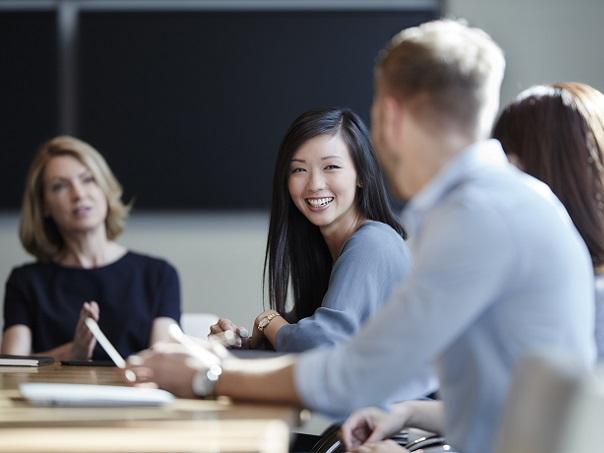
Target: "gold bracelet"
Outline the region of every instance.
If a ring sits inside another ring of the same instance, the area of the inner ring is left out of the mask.
[[[270,323],[275,317],[280,316],[279,312],[273,311],[272,311],[261,319],[259,322],[257,327],[259,332],[263,333],[264,330]]]

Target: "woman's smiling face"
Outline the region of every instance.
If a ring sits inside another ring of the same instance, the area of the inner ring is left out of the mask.
[[[335,230],[341,225],[346,225],[347,221],[357,216],[355,197],[357,189],[357,173],[348,149],[341,137],[337,135],[319,135],[308,140],[295,152],[290,162],[288,186],[290,196],[297,209],[313,224],[319,227],[322,231]]]

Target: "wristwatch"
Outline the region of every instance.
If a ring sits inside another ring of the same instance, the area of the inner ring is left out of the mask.
[[[280,316],[280,314],[279,313],[275,311],[271,311],[261,319],[260,320],[257,327],[262,334],[264,330],[275,317]]]
[[[216,364],[207,369],[198,371],[193,377],[192,386],[193,393],[197,396],[203,397],[211,395],[218,380],[222,372],[222,367]]]

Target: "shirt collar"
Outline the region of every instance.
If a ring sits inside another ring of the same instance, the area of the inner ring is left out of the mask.
[[[471,145],[448,163],[409,201],[402,214],[402,221],[408,233],[412,236],[417,232],[425,215],[437,204],[439,200],[478,168],[486,166],[501,166],[510,164],[500,144],[497,140],[492,139]]]

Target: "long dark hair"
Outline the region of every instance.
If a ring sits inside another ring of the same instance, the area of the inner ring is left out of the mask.
[[[295,206],[290,197],[288,189],[289,169],[293,155],[306,141],[320,135],[340,136],[346,145],[354,164],[360,187],[356,189],[355,200],[358,211],[364,218],[383,222],[389,225],[405,238],[405,233],[393,214],[388,203],[385,182],[370,141],[367,129],[360,118],[351,109],[324,108],[306,111],[294,121],[286,133],[280,147],[274,172],[271,214],[264,265],[263,281],[266,282],[266,275],[268,270],[269,305],[292,323],[309,316],[320,306],[327,289],[332,266],[332,258],[318,227],[309,222]],[[293,292],[293,310],[288,312],[286,305],[290,282]]]
[[[505,108],[494,127],[493,136],[501,142],[506,153],[517,156],[523,170],[546,183],[563,203],[589,250],[594,267],[604,265],[604,94],[587,85],[578,83],[559,83],[550,85],[534,87],[522,93],[517,100]]]

